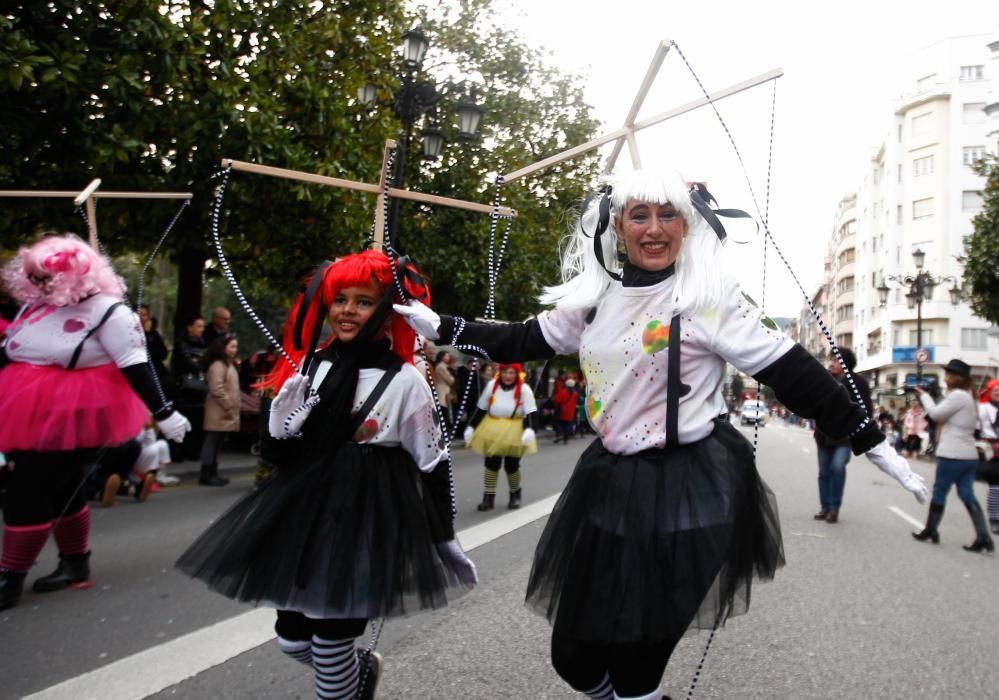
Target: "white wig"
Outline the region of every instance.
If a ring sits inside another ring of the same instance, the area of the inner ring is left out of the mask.
[[[620,175],[606,177],[606,183],[612,187],[610,219],[606,230],[600,240],[604,263],[610,271],[619,273],[623,267],[618,261],[616,249],[618,239],[615,223],[629,201],[636,200],[658,204],[670,203],[688,224],[688,234],[682,245],[676,263],[676,281],[674,297],[677,312],[692,312],[718,304],[722,289],[722,278],[718,269],[718,258],[722,243],[714,231],[692,205],[688,186],[680,174],[674,171],[637,170]],[[567,237],[562,259],[562,283],[545,289],[539,300],[544,305],[558,304],[567,308],[585,308],[595,306],[612,281],[594,254],[593,237],[598,226],[600,203],[599,198],[592,198]]]

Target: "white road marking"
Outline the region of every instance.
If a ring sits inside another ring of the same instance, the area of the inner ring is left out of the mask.
[[[274,611],[269,608],[257,608],[116,661],[27,696],[22,700],[138,700],[157,693],[269,641],[274,638]],[[456,536],[465,551],[470,551],[550,514],[560,493],[459,532]]]
[[[911,516],[900,508],[891,505],[888,509],[901,518],[915,527],[922,529],[925,524]]]

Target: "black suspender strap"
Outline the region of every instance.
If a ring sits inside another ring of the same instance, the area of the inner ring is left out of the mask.
[[[85,343],[95,332],[99,330],[110,317],[117,307],[125,305],[123,301],[119,301],[112,304],[106,311],[96,326],[89,331],[87,333],[77,346],[67,367],[70,370],[74,369],[78,361]]]
[[[349,430],[348,435],[353,436],[365,420],[379,398],[383,395],[389,384],[394,377],[401,369],[401,363],[393,363],[393,365],[386,369],[383,375],[358,411],[352,417]]]
[[[667,388],[666,445],[670,447],[678,445],[678,412],[680,393],[680,364],[681,326],[680,322],[681,316],[678,314],[671,319],[669,334]]]

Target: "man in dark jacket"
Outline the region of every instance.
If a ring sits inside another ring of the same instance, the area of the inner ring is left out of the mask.
[[[813,434],[817,445],[819,468],[818,482],[821,509],[813,518],[831,523],[837,523],[846,479],[846,466],[851,456],[850,440],[836,440],[816,429]],[[853,352],[847,349],[839,348],[846,370],[833,355],[829,368],[830,373],[844,385],[852,398],[857,399],[850,383],[851,378],[861,396],[869,416],[873,416],[873,411],[869,384],[861,375],[852,373],[857,361]]]

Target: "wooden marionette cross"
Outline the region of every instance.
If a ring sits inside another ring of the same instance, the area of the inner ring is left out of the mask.
[[[504,182],[509,182],[541,170],[614,141],[615,145],[604,169],[605,174],[612,170],[623,147],[627,142],[633,166],[639,168],[641,164],[635,133],[644,129],[711,103],[783,76],[783,69],[777,68],[711,94],[707,97],[692,101],[638,122],[635,121],[646,96],[660,69],[664,59],[672,44],[670,40],[663,40],[659,44],[633,103],[621,128],[512,172],[504,176]]]
[[[375,249],[381,250],[384,244],[385,204],[385,196],[396,198],[490,214],[496,211],[499,217],[516,217],[516,210],[506,207],[497,208],[489,205],[392,187],[385,187],[390,153],[396,146],[396,142],[390,139],[386,141],[378,184],[373,184],[293,170],[222,158],[221,167],[230,167],[236,171],[247,172],[364,192],[377,195],[375,218],[374,245]]]
[[[73,198],[75,207],[84,206],[88,225],[88,231],[89,243],[94,250],[98,250],[96,212],[94,201],[100,199],[191,199],[194,195],[189,192],[100,192],[101,179],[94,179],[83,191],[10,190],[0,190],[0,197],[41,198]]]

